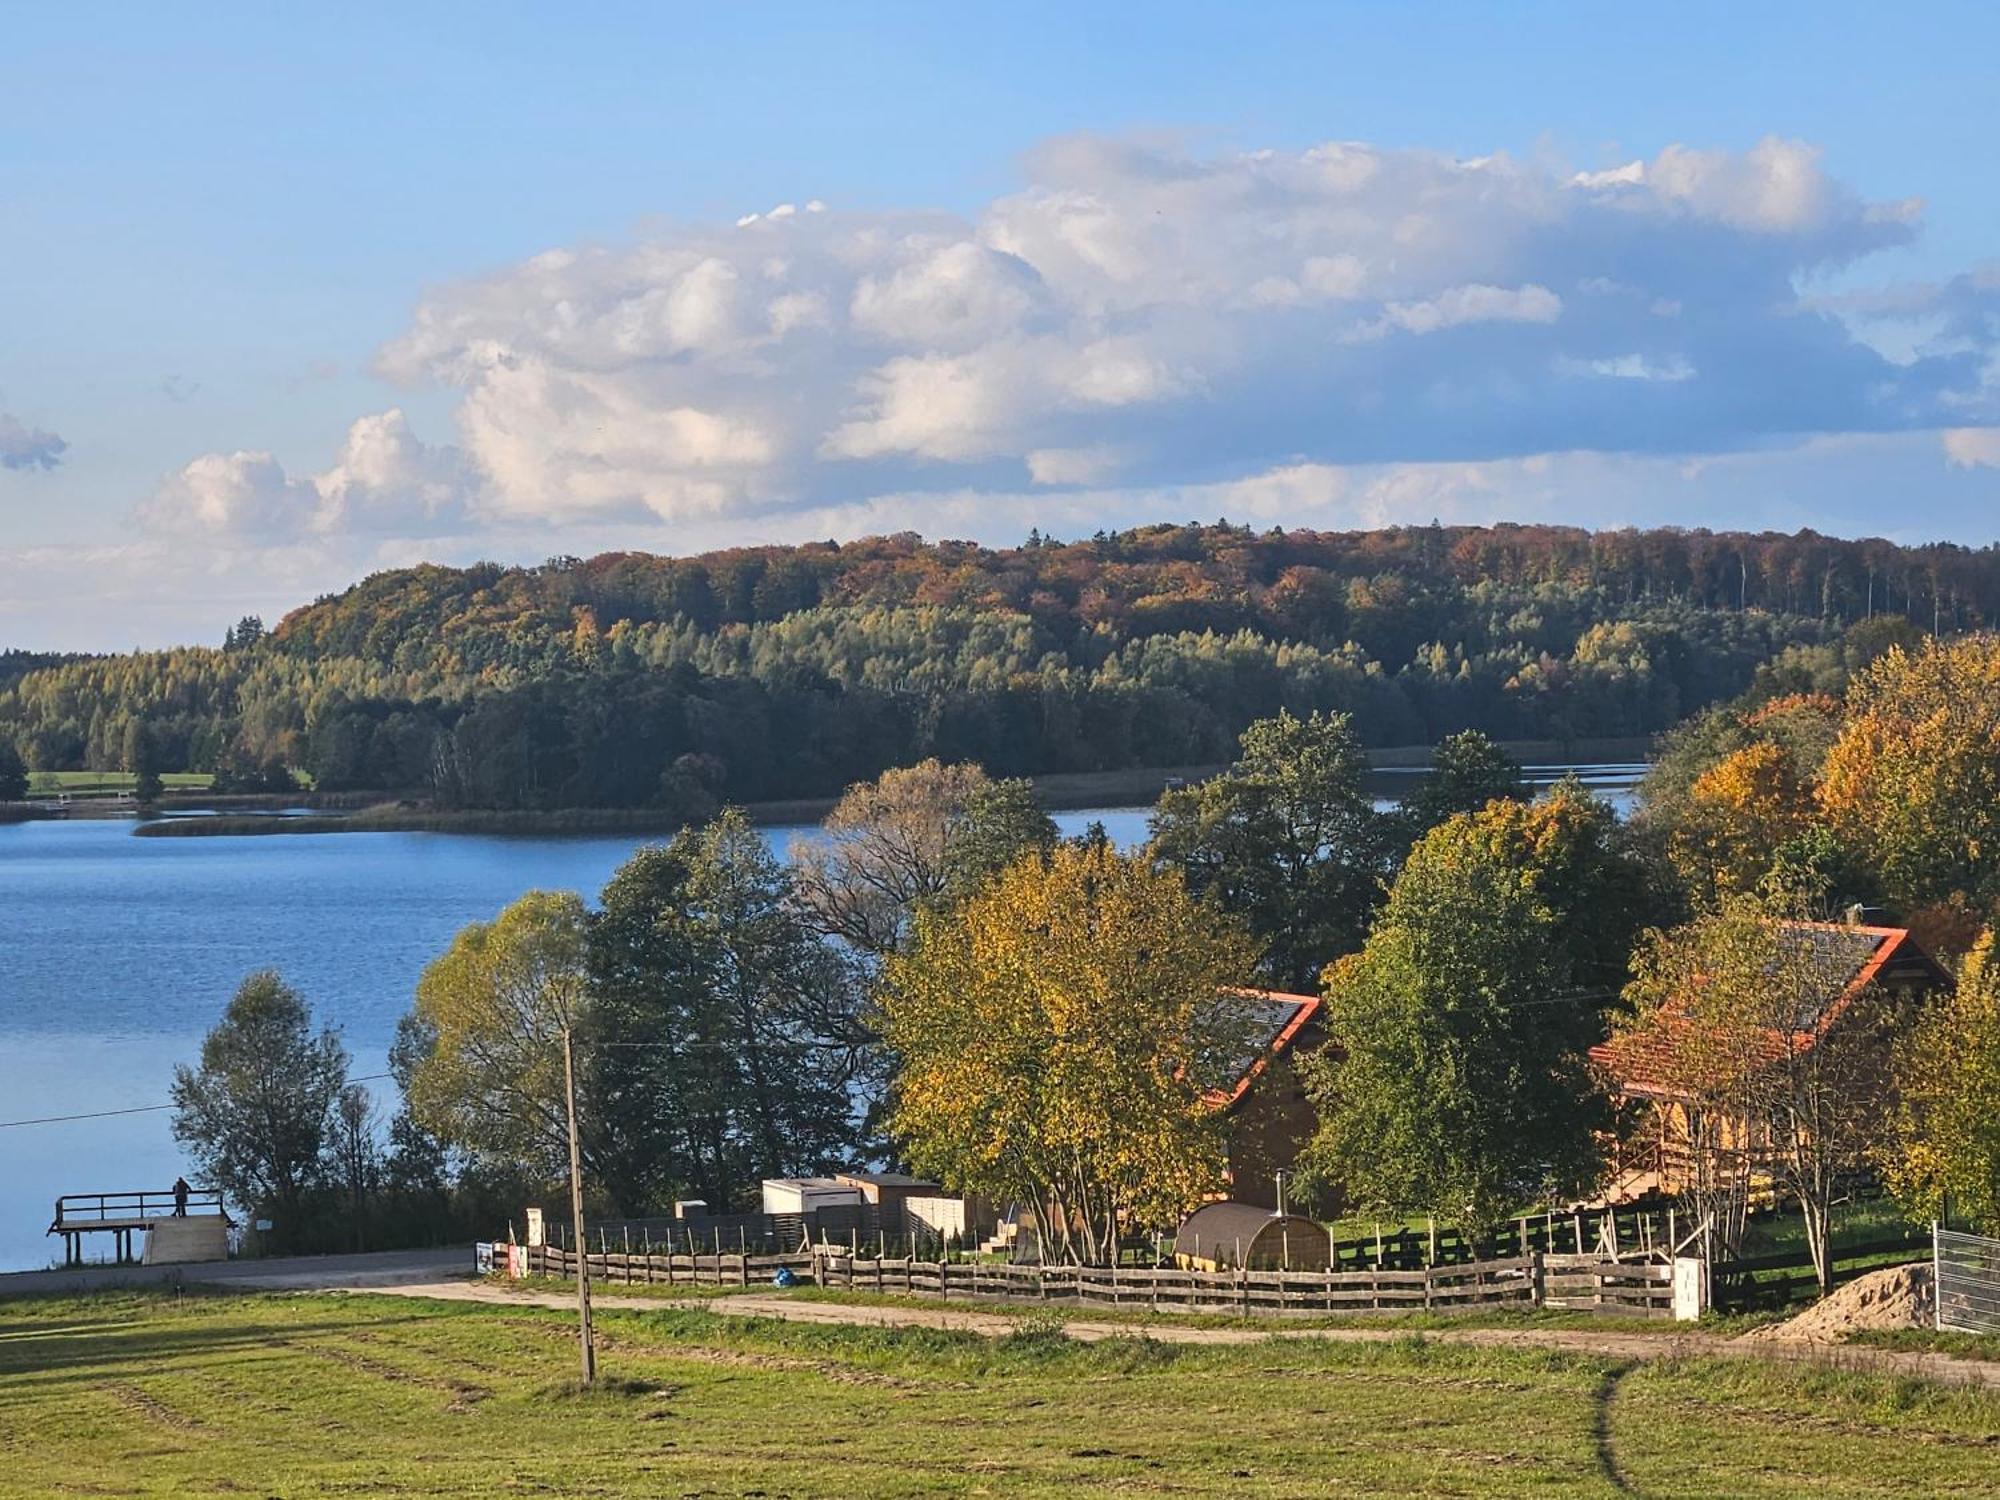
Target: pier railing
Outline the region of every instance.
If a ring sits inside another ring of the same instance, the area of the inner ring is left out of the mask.
[[[173,1215],[177,1204],[172,1189],[166,1190],[63,1195],[57,1199],[50,1233],[131,1225]],[[187,1213],[223,1213],[222,1193],[212,1189],[190,1189],[186,1201]]]

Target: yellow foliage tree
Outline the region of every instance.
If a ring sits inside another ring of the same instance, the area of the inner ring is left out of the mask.
[[[1098,845],[1068,845],[1022,858],[960,908],[920,911],[909,949],[887,959],[880,989],[881,1027],[898,1066],[889,1125],[915,1167],[961,1190],[1037,1208],[1046,1255],[1093,1265],[1111,1260],[1123,1225],[1167,1226],[1220,1185],[1225,1162],[1221,1121],[1206,1095],[1237,1067],[1247,1047],[1244,1008],[1225,992],[1252,972],[1255,950],[1236,922],[1189,895],[1179,874]]]
[[[1788,748],[1774,741],[1761,739],[1733,752],[1699,775],[1689,789],[1686,811],[1668,839],[1668,856],[1689,889],[1723,894],[1751,890],[1770,871],[1779,849],[1811,827],[1814,811],[1810,782],[1801,776]]]
[[[1891,1188],[1915,1217],[1943,1217],[1947,1209],[1989,1231],[2000,1226],[2000,955],[1993,930],[1985,932],[1964,963],[1953,997],[1925,1013],[1896,1049],[1896,1077],[1899,1093],[1895,1130],[1883,1161]]]
[[[1986,634],[1949,641],[1928,640],[1916,651],[1892,648],[1860,675],[1850,688],[1845,726],[1825,761],[1818,793],[1827,818],[1878,874],[1887,897],[1908,911],[1964,899],[1981,904],[2000,898],[2000,636]]]

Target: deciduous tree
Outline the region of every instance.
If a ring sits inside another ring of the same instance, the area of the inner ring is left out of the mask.
[[[1889,1107],[1891,1042],[1903,1018],[1883,991],[1856,981],[1873,940],[1840,924],[1805,921],[1803,912],[1783,899],[1742,896],[1678,929],[1647,932],[1634,959],[1635,977],[1625,993],[1631,1011],[1610,1040],[1621,1073],[1642,1079],[1669,1102],[1696,1213],[1709,1225],[1711,1259],[1732,1250],[1740,1238],[1745,1202],[1754,1183],[1764,1177],[1797,1197],[1819,1286],[1830,1287],[1830,1216],[1840,1191],[1880,1147]]]
[[[855,1143],[856,1085],[873,1053],[859,1011],[855,967],[812,929],[795,898],[790,877],[740,811],[731,810],[707,826],[638,852],[608,883],[586,945],[593,996],[585,1089],[605,1182],[613,1198],[631,1208],[662,1206],[676,1196],[700,1196],[719,1209],[739,1203],[763,1177],[823,1171],[844,1161]]]
[[[519,1167],[550,1183],[568,1175],[568,1128],[564,1094],[563,1033],[581,1019],[588,995],[585,961],[587,916],[582,900],[572,893],[532,891],[515,900],[493,922],[469,924],[420,976],[413,1011],[404,1018],[399,1043],[406,1058],[405,1098],[413,1121],[447,1145],[499,1167]],[[586,1157],[595,1133],[585,1129]]]
[[[796,839],[792,851],[799,893],[826,933],[875,958],[897,950],[904,943],[915,915],[929,906],[960,900],[1025,850],[1049,847],[1057,833],[1026,780],[993,781],[975,763],[949,765],[930,759],[849,788],[826,818],[820,835]]]
[[[1881,1155],[1890,1185],[1914,1218],[1962,1217],[1990,1232],[2000,1228],[2000,953],[1993,930],[1983,933],[1962,966],[1955,991],[1923,1014],[1896,1046],[1895,1071],[1898,1099],[1893,1133]]]
[[[1906,910],[1966,899],[1981,904],[2000,899],[2000,634],[1928,641],[1915,652],[1893,647],[1862,672],[1850,688],[1842,732],[1826,759],[1818,795],[1829,819],[1878,874],[1886,894]]]
[[[216,1027],[204,1038],[198,1067],[176,1066],[171,1092],[173,1136],[191,1153],[198,1174],[251,1214],[269,1214],[277,1244],[298,1244],[307,1195],[326,1179],[329,1135],[335,1105],[346,1082],[348,1057],[335,1034],[324,1029],[315,1034],[308,1004],[273,971],[264,970],[245,978]]]
[[[1326,963],[1360,947],[1395,845],[1393,820],[1376,811],[1364,785],[1367,760],[1347,714],[1296,716],[1286,713],[1252,724],[1241,736],[1239,758],[1226,772],[1205,781],[1165,792],[1153,816],[1151,849],[1157,859],[1178,869],[1196,894],[1212,894],[1224,907],[1241,915],[1254,937],[1267,946],[1262,971],[1277,987],[1308,988]]]
[[[1602,1011],[1617,988],[1640,907],[1643,873],[1617,846],[1614,818],[1578,785],[1564,784],[1533,805],[1505,799],[1448,820],[1417,842],[1363,950],[1332,965],[1325,974],[1328,1044],[1303,1069],[1322,1122],[1306,1162],[1312,1177],[1385,1214],[1426,1213],[1482,1231],[1522,1202],[1587,1186],[1599,1168],[1598,1132],[1607,1122],[1601,1096],[1588,1075],[1587,1048],[1602,1036]]]
[[[920,913],[910,950],[887,960],[879,989],[882,1023],[898,1064],[890,1125],[914,1167],[964,1191],[1036,1207],[1046,1255],[1097,1265],[1110,1259],[1123,1225],[1166,1226],[1220,1185],[1224,1159],[1221,1122],[1206,1095],[1240,1064],[1246,1042],[1243,1009],[1224,993],[1251,971],[1255,951],[1240,925],[1190,895],[1178,873],[1097,845],[1065,845],[1023,858],[960,907]]]
[[[1401,808],[1412,837],[1418,837],[1455,814],[1476,812],[1495,799],[1518,797],[1522,792],[1521,766],[1486,734],[1472,728],[1448,736],[1434,748],[1429,773],[1419,778]]]

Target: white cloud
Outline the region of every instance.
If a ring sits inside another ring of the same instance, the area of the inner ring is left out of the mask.
[[[1942,435],[1946,457],[1955,467],[1966,468],[1982,467],[2000,468],[2000,427],[1947,429]]]
[[[454,450],[427,447],[414,437],[401,410],[393,409],[354,421],[332,468],[316,476],[294,479],[269,451],[202,454],[162,483],[139,510],[148,528],[164,533],[195,533],[269,540],[345,531],[360,533],[402,532],[428,534],[459,517],[472,482]]]
[[[69,445],[54,432],[29,426],[8,413],[0,412],[0,468],[17,471],[54,469],[61,462]]]
[[[1802,300],[1801,279],[1915,236],[1909,205],[1867,203],[1829,176],[1813,147],[1772,138],[1742,153],[1672,147],[1649,159],[1590,173],[1496,154],[1471,160],[1356,143],[1206,157],[1168,145],[1078,135],[1033,152],[1025,185],[966,218],[917,211],[855,213],[782,203],[732,222],[674,225],[632,244],[567,247],[432,292],[376,362],[380,375],[454,396],[455,444],[426,449],[395,413],[363,420],[329,471],[297,482],[255,453],[197,459],[154,510],[207,526],[423,534],[459,516],[480,527],[728,521],[745,529],[894,496],[1123,484],[1169,490],[1186,478],[1507,461],[1552,450],[1696,454],[1767,446],[1813,433],[1912,430],[2000,422],[2000,397],[1965,349],[2000,344],[2000,319],[1954,314],[1954,349],[1892,357],[1854,335],[1842,311]]]
[[[270,452],[240,450],[230,453],[211,453],[197,457],[162,484],[142,510],[142,516],[155,530],[239,534],[261,538],[311,528],[321,499],[311,483],[292,480]]]

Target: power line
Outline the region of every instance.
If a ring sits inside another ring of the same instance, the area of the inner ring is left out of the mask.
[[[13,1128],[58,1123],[66,1123],[168,1110],[176,1107],[169,1103],[74,1114],[0,1121],[0,1128]],[[379,1081],[393,1077],[388,1072],[349,1079],[353,1083]]]

